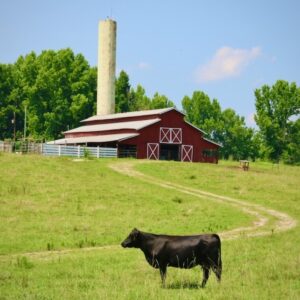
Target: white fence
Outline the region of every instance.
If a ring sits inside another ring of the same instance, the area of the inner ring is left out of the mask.
[[[49,144],[43,144],[42,147],[42,154],[48,156],[64,156],[79,157],[77,158],[84,157],[95,157],[97,158],[108,157],[110,158],[117,157],[117,149],[115,148],[97,147],[75,146],[57,145]]]
[[[12,143],[11,143],[0,141],[0,152],[12,152],[13,146],[12,148]]]

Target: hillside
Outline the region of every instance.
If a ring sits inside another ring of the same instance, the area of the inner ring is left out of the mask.
[[[200,294],[203,298],[216,299],[228,298],[249,299],[297,299],[299,295],[300,243],[299,226],[280,232],[281,218],[260,210],[262,218],[268,219],[262,226],[253,228],[259,215],[249,213],[245,208],[222,201],[218,201],[208,194],[200,197],[195,190],[238,200],[253,208],[260,206],[299,221],[300,211],[299,200],[300,167],[281,166],[277,167],[264,163],[251,164],[249,173],[239,170],[236,162],[222,162],[218,165],[169,162],[148,162],[129,160],[96,160],[78,161],[67,158],[47,158],[39,156],[24,156],[0,154],[0,217],[0,298],[7,299],[29,298],[34,299],[85,299],[199,299]],[[222,254],[224,265],[223,281],[219,286],[212,275],[205,289],[199,288],[203,273],[197,268],[190,270],[168,269],[167,288],[161,289],[158,271],[149,267],[140,251],[122,249],[119,245],[133,227],[150,232],[174,234],[191,234],[205,232],[215,232],[223,234]],[[236,229],[251,227],[251,232],[262,232],[264,236],[247,238],[247,230],[241,230],[230,239],[226,232],[232,232]],[[129,174],[121,170],[124,163],[130,166],[133,173]],[[161,185],[167,182],[173,184],[172,188]]]

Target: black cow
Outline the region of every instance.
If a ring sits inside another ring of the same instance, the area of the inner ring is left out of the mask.
[[[213,270],[219,282],[221,279],[222,268],[221,253],[221,242],[219,236],[216,234],[207,234],[184,236],[159,235],[150,233],[142,232],[134,228],[129,235],[121,244],[123,248],[140,248],[143,252],[148,263],[153,267],[159,269],[163,285],[165,285],[166,274],[168,266],[188,269],[200,265],[203,269],[203,276],[202,287],[204,287],[209,277],[210,267]]]

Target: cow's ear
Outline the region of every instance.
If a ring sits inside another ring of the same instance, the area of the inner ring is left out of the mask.
[[[137,238],[139,235],[140,231],[136,228],[133,229],[135,230],[133,230],[135,238]]]

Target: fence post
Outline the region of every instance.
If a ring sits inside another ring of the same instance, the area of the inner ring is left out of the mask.
[[[78,145],[78,158],[80,158],[80,145]]]
[[[101,157],[100,156],[100,149],[98,145],[97,147],[97,158]]]
[[[58,148],[58,155],[61,156],[61,145],[59,145]]]

